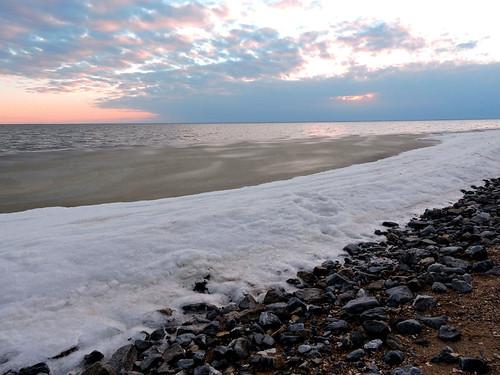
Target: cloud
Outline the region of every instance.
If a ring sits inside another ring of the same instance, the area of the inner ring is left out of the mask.
[[[343,102],[355,102],[353,103],[359,102],[363,102],[370,101],[375,99],[376,95],[375,93],[364,93],[366,94],[348,95],[342,95],[336,96],[332,98],[331,99]]]
[[[371,51],[380,51],[393,49],[416,50],[425,47],[425,42],[422,38],[412,35],[409,30],[397,23],[389,23],[381,21],[369,23],[359,21],[352,23],[344,24],[338,31],[339,34],[337,40],[347,45],[356,50]]]
[[[457,44],[456,47],[458,49],[473,49],[477,47],[478,43],[478,41],[468,41],[470,42],[465,42]]]

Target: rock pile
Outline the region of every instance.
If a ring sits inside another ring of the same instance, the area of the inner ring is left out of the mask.
[[[442,341],[442,350],[429,359],[429,363],[453,364],[460,371],[480,374],[489,372],[491,365],[486,358],[470,356],[466,353],[456,353],[448,346],[462,338],[462,332],[448,316],[432,314],[439,302],[439,295],[470,293],[474,287],[474,274],[500,275],[500,269],[491,256],[500,243],[500,179],[490,179],[483,185],[464,192],[464,197],[450,207],[426,210],[420,218],[411,220],[405,228],[391,222],[383,222],[384,230],[377,230],[376,234],[386,237],[384,241],[349,244],[344,249],[347,255],[342,261],[327,261],[311,270],[298,272],[297,277],[289,280],[293,291],[276,288],[268,290],[262,302],[249,295],[221,307],[201,303],[184,306],[184,312],[193,316],[180,325],[169,324],[121,348],[110,358],[104,358],[97,352],[89,353],[84,360],[82,375],[191,374],[197,375],[271,373],[280,374],[371,374],[416,375],[425,373],[415,362],[415,346],[427,344],[420,334],[426,330],[433,330],[435,337]],[[43,363],[19,371],[19,375],[50,373]],[[205,281],[195,286],[201,293],[211,286]]]

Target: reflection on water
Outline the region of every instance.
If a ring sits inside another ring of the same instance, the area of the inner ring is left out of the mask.
[[[203,124],[122,124],[46,125],[8,125],[0,126],[0,153],[10,153],[32,151],[66,150],[71,149],[87,150],[143,146],[153,147],[172,146],[180,147],[200,144],[215,145],[222,145],[243,142],[274,142],[282,140],[303,139],[320,137],[335,138],[350,135],[374,135],[420,133],[450,132],[500,128],[500,120],[458,120],[454,121],[403,121],[381,122],[321,123]]]

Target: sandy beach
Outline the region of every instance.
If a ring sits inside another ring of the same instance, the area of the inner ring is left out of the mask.
[[[149,148],[141,147],[122,149],[83,151],[79,150],[13,154],[0,156],[0,212],[13,212],[42,207],[59,206],[67,207],[115,202],[124,202],[180,196],[242,187],[295,177],[377,160],[398,154],[402,152],[435,144],[431,139],[421,139],[422,135],[384,135],[380,136],[349,136],[336,139],[321,139],[291,140],[284,142],[262,143],[249,142],[227,145]]]

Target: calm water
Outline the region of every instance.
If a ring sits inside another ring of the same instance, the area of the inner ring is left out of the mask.
[[[197,145],[223,145],[244,142],[276,142],[282,140],[317,138],[336,138],[349,135],[372,135],[395,134],[453,132],[486,129],[500,128],[500,120],[459,120],[455,121],[413,121],[338,123],[300,123],[266,124],[193,124],[186,125],[158,124],[128,124],[42,125],[8,125],[0,126],[0,154],[36,151],[75,150],[88,150],[144,146],[151,147],[174,146],[179,147]]]

